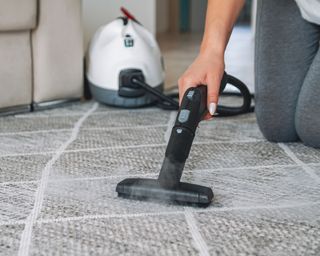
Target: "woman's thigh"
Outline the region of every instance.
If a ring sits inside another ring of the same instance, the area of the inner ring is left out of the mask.
[[[296,129],[299,136],[302,141],[307,145],[315,147],[320,148],[320,50],[319,50],[311,65],[304,82],[300,92],[296,112]],[[320,31],[320,25],[319,28]]]
[[[262,132],[267,139],[273,141],[281,142],[294,141],[298,139],[295,124],[295,117],[296,107],[300,91],[305,77],[316,54],[319,46],[319,32],[318,27],[302,19],[299,9],[294,0],[258,0],[258,6],[257,27],[255,57],[255,91],[256,111],[257,121]]]

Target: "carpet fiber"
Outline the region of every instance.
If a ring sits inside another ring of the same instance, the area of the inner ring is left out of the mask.
[[[253,114],[238,117],[217,119],[201,124],[182,180],[212,187],[216,197],[209,208],[195,208],[149,202],[139,202],[118,198],[115,189],[117,183],[126,177],[156,177],[161,165],[175,113],[152,108],[135,110],[122,110],[105,107],[92,102],[74,104],[68,107],[12,117],[0,117],[0,255],[295,255],[320,255],[320,150],[308,148],[299,143],[285,144],[275,144],[265,141],[259,131]]]

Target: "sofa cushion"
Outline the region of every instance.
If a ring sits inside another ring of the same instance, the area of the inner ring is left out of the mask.
[[[39,11],[39,20],[37,28],[32,31],[34,85],[33,90],[34,94],[33,102],[37,103],[62,99],[75,98],[81,98],[83,91],[83,58],[84,54],[83,47],[83,34],[81,18],[81,1],[77,0],[40,0]]]
[[[30,104],[32,100],[32,69],[31,48],[30,31],[18,31],[16,32],[4,32],[0,33],[0,82],[0,113],[2,108],[5,108]]]
[[[6,31],[27,30],[32,29],[36,27],[37,17],[37,0],[0,0],[0,31]]]

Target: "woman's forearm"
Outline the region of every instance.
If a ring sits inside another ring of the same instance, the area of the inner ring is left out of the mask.
[[[201,47],[200,53],[192,64],[179,79],[179,87],[180,101],[187,90],[189,88],[193,86],[202,84],[207,85],[207,101],[208,105],[207,107],[209,112],[203,119],[208,119],[212,118],[216,110],[218,101],[221,82],[225,69],[224,60],[224,53],[235,22],[244,4],[245,0],[208,0],[206,23],[205,31]]]
[[[223,55],[231,33],[234,25],[241,10],[246,0],[208,0],[208,3],[206,19],[205,31],[201,47],[201,52],[213,52],[214,54]]]

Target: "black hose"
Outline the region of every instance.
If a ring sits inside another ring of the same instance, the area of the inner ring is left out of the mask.
[[[240,92],[240,94],[243,98],[243,102],[242,106],[238,107],[231,107],[220,105],[218,105],[216,113],[217,117],[233,116],[248,113],[254,111],[254,107],[251,106],[252,96],[246,85],[240,80],[233,76],[226,74],[227,79],[227,84],[230,84],[237,88]],[[179,110],[179,103],[172,98],[176,98],[179,94],[170,95],[166,95],[159,91],[155,89],[146,83],[142,81],[137,78],[133,77],[131,82],[138,85],[144,89],[149,93],[158,99],[157,106],[163,109],[170,110]]]
[[[179,103],[171,97],[164,95],[162,92],[155,89],[149,85],[142,81],[136,78],[132,78],[132,81],[133,83],[138,85],[145,89],[146,91],[157,97],[157,98],[163,100],[158,102],[159,106],[163,106],[165,109],[172,110],[178,110],[179,108]]]
[[[218,105],[217,110],[217,115],[222,117],[223,116],[231,116],[243,114],[250,112],[252,112],[253,108],[251,106],[252,97],[249,90],[245,84],[240,80],[233,76],[229,75],[227,75],[227,83],[232,85],[237,88],[240,92],[240,93],[243,98],[243,102],[242,106],[238,107],[231,107],[220,105]]]

